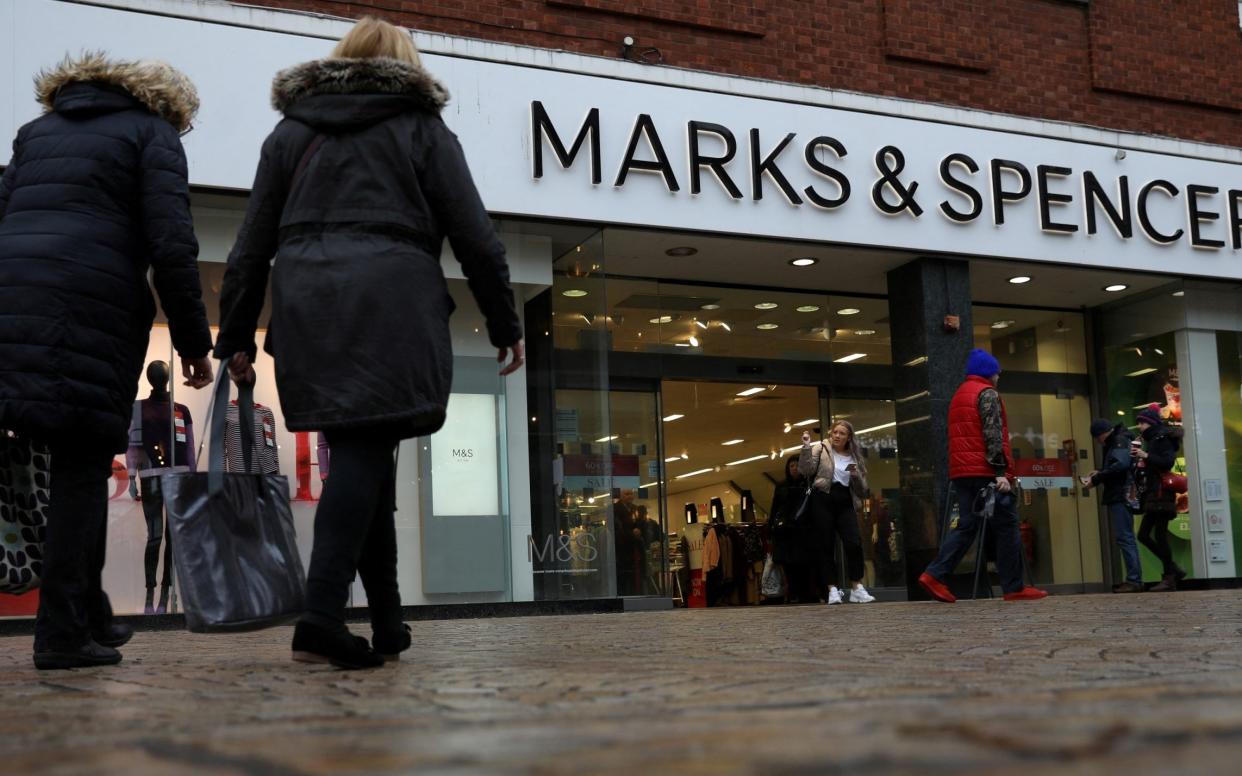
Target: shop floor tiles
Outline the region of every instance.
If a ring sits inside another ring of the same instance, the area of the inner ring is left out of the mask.
[[[415,623],[413,649],[398,663],[371,672],[348,672],[288,662],[289,628],[242,635],[201,636],[178,632],[138,633],[119,667],[59,672],[34,671],[28,638],[0,638],[0,772],[7,774],[386,774],[420,772],[446,774],[938,774],[1236,773],[1242,757],[1242,590],[1169,594],[1070,596],[1029,603],[887,604],[658,612]]]

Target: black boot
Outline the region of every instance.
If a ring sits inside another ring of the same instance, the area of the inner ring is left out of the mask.
[[[410,625],[402,623],[400,630],[377,630],[373,631],[372,645],[375,653],[382,657],[386,661],[400,660],[400,653],[408,649],[412,642]]]
[[[99,645],[116,649],[129,642],[134,634],[133,628],[127,625],[110,622],[107,626],[97,629],[92,629],[92,638]]]
[[[341,669],[362,669],[379,667],[385,663],[384,659],[371,650],[366,639],[355,636],[344,626],[332,630],[304,621],[296,623],[292,646],[292,656],[295,661],[313,663],[328,663]]]
[[[118,664],[122,659],[122,655],[116,649],[98,644],[93,640],[89,640],[85,645],[73,650],[59,651],[53,650],[35,651],[33,658],[36,668],[43,670],[53,670],[112,665]]]

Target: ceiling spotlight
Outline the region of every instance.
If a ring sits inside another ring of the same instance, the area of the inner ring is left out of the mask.
[[[713,303],[710,303],[701,305],[700,309],[710,311],[721,309],[721,305]]]
[[[766,454],[762,454],[738,460],[729,462],[724,465],[729,466],[736,466],[761,460],[767,459],[770,455]]]
[[[1001,330],[1006,329],[1015,324],[1015,321],[1011,320],[998,320],[990,324],[991,329]]]
[[[770,310],[778,308],[778,304],[773,302],[762,302],[754,305],[754,308],[758,310]]]
[[[1180,291],[1173,292],[1172,295],[1174,297],[1184,297],[1186,291],[1182,290],[1178,290]]]
[[[792,423],[786,423],[784,424],[783,431],[785,433],[789,433],[792,429]]]
[[[689,344],[693,347],[699,347],[699,340],[692,334],[688,339]]]
[[[698,253],[698,249],[688,246],[678,246],[666,250],[665,252],[667,256],[674,257],[686,257],[695,255]]]
[[[872,329],[859,329],[852,332],[857,336],[868,336],[876,334],[876,330]]]
[[[725,329],[726,331],[731,332],[732,330],[729,324],[725,322],[719,322],[719,326]]]
[[[856,308],[842,308],[837,311],[838,315],[846,316],[858,314],[860,310]]]
[[[1102,289],[1106,292],[1114,293],[1123,291],[1127,289],[1129,285],[1123,284],[1114,284],[1103,287],[1105,288]]]
[[[1028,276],[1015,276],[1008,279],[1008,283],[1018,285],[1024,284],[1029,282],[1033,279]]]
[[[818,263],[819,259],[812,257],[798,257],[800,258],[795,258],[788,261],[789,264],[796,267],[804,267],[811,266]]]
[[[737,393],[736,395],[740,397],[746,397],[754,395],[762,392],[767,389],[761,387],[752,387]]]
[[[835,360],[834,363],[848,363],[865,358],[867,354],[863,353],[854,353]]]
[[[673,316],[669,315],[663,315],[649,319],[649,323],[654,324],[665,324],[673,322]]]
[[[684,414],[676,413],[664,417],[663,420],[665,422],[671,422],[685,417]]]
[[[797,312],[806,313],[816,312],[820,310],[820,307],[817,305],[803,305],[795,308]]]
[[[767,331],[772,330],[779,328],[779,325],[774,323],[764,323],[756,326],[756,329],[761,330]]]
[[[571,298],[579,298],[587,296],[588,294],[587,290],[575,289],[568,289],[562,292],[563,296]]]
[[[673,456],[665,459],[664,462],[668,463],[677,462],[683,459],[679,456]]]
[[[734,446],[745,442],[745,439],[738,438],[725,441],[720,444],[723,446]]]
[[[708,329],[708,325],[696,319],[694,321],[695,325],[696,325],[702,329],[706,330]]]

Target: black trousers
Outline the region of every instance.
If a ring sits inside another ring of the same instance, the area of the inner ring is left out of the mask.
[[[397,548],[395,530],[395,452],[399,439],[384,429],[326,431],[332,455],[330,471],[323,488],[315,519],[313,546],[307,581],[307,604],[306,621],[330,629],[343,627],[350,586],[356,574],[361,578],[367,595],[372,624],[376,630],[393,631],[401,628],[401,604],[397,575]]]
[[[1139,541],[1153,553],[1161,562],[1163,575],[1168,576],[1176,573],[1180,568],[1174,563],[1169,542],[1168,524],[1177,516],[1172,512],[1151,510],[1144,513],[1141,520],[1138,535]]]
[[[76,445],[51,446],[51,469],[48,520],[43,548],[44,562],[34,644],[36,651],[66,651],[76,649],[88,643],[91,631],[106,628],[112,617],[110,602],[100,586],[106,551],[108,485],[113,455],[104,448],[91,449]]]
[[[164,550],[164,563],[161,584],[164,588],[170,586],[172,562],[171,542],[167,540],[167,526],[164,502],[159,476],[141,477],[142,506],[147,528],[147,541],[144,554],[144,567],[146,588],[151,589],[156,586],[161,544]]]
[[[839,536],[843,548],[849,581],[861,580],[865,574],[864,560],[857,516],[854,509],[852,495],[848,487],[834,483],[830,492],[825,493],[817,489],[812,494],[812,521],[815,537],[815,553],[814,572],[816,576],[816,586],[825,598],[828,587],[838,585],[840,579],[836,561],[836,543]]]

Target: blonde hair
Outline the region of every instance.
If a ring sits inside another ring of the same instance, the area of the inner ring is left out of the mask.
[[[389,58],[405,62],[412,65],[421,66],[421,59],[417,48],[408,32],[389,23],[371,16],[366,16],[359,20],[355,25],[338,43],[331,54],[332,58],[347,59]]]

